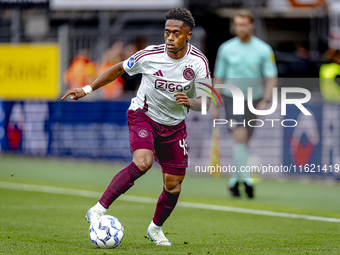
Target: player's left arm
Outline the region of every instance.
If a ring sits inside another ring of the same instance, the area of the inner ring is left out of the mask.
[[[263,98],[257,106],[256,108],[259,110],[264,110],[268,109],[268,104],[271,102],[272,98],[272,92],[274,87],[277,87],[278,83],[276,62],[275,61],[275,56],[271,48],[270,47],[264,59],[264,62],[262,66],[263,69],[262,72],[265,78],[265,89],[264,93]]]
[[[184,105],[185,107],[189,107],[191,110],[196,111],[201,111],[202,101],[202,97],[198,97],[197,99],[188,98],[186,94],[184,93],[178,92],[174,94],[174,97],[176,97],[176,101],[178,105]],[[211,101],[211,97],[207,97],[207,104],[206,109],[209,110]]]
[[[206,98],[206,110],[208,111],[210,108],[211,100],[210,95],[206,94],[211,92],[209,87],[212,84],[211,79],[211,74],[209,69],[209,65],[207,59],[203,60],[199,60],[196,64],[197,64],[195,71],[195,78],[194,82],[196,98],[188,98],[185,93],[178,92],[174,94],[177,104],[182,105],[189,108],[194,111],[201,111],[202,107],[202,97],[205,96]]]

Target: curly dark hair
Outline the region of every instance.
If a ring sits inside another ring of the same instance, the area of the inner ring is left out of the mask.
[[[191,30],[194,28],[195,24],[194,18],[193,18],[191,13],[189,10],[182,8],[175,8],[171,10],[170,10],[165,17],[167,21],[168,20],[177,20],[182,21],[185,26],[188,26],[192,29]]]

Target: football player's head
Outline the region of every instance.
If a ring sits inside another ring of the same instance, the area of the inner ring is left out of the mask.
[[[190,11],[182,8],[176,8],[171,10],[170,10],[166,16],[165,32],[164,34],[166,47],[169,52],[175,53],[183,49],[192,36],[192,30],[195,25],[195,22]]]
[[[233,28],[235,33],[241,40],[249,37],[253,34],[254,26],[254,20],[253,16],[251,12],[247,10],[238,10],[234,15],[232,19],[233,23]]]

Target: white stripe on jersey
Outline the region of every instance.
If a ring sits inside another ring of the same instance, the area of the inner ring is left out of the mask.
[[[190,53],[191,54],[198,57],[202,58],[203,62],[204,61],[206,68],[207,74],[206,78],[211,78],[211,73],[209,68],[209,64],[208,60],[204,54],[199,50],[195,47],[194,46]]]
[[[143,74],[143,76],[140,87],[135,98],[133,98],[129,109],[141,109],[153,120],[158,123],[169,126],[177,125],[187,118],[188,108],[177,104],[174,95],[177,92],[185,93],[189,98],[193,98],[195,93],[195,79],[210,79],[206,82],[211,84],[210,80],[211,76],[207,60],[203,53],[188,43],[188,51],[184,57],[178,60],[172,59],[167,55],[165,45],[164,44],[156,46],[150,46],[143,50],[138,52],[124,62],[124,69],[129,75],[133,75],[139,73]]]
[[[144,50],[137,52],[134,56],[136,60],[142,57],[150,54],[154,52],[164,52],[165,46],[160,46],[162,47],[154,47],[150,50]]]

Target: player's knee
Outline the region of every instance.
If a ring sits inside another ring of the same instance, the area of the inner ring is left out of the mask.
[[[247,144],[248,140],[248,138],[246,137],[239,137],[234,139],[236,143],[241,144]]]
[[[247,143],[248,139],[248,132],[246,128],[241,127],[237,127],[234,131],[233,129],[233,136],[236,143]]]
[[[152,151],[141,149],[140,150],[136,150],[133,154],[133,161],[138,168],[142,171],[146,171],[150,169],[152,167],[153,161],[153,155]]]
[[[145,171],[149,170],[152,166],[153,162],[151,158],[151,160],[149,159],[143,158],[145,159],[135,159],[134,162],[139,169],[144,172]]]
[[[169,183],[166,183],[165,186],[166,191],[167,191],[171,194],[176,195],[180,193],[181,191],[181,182],[173,182]]]

